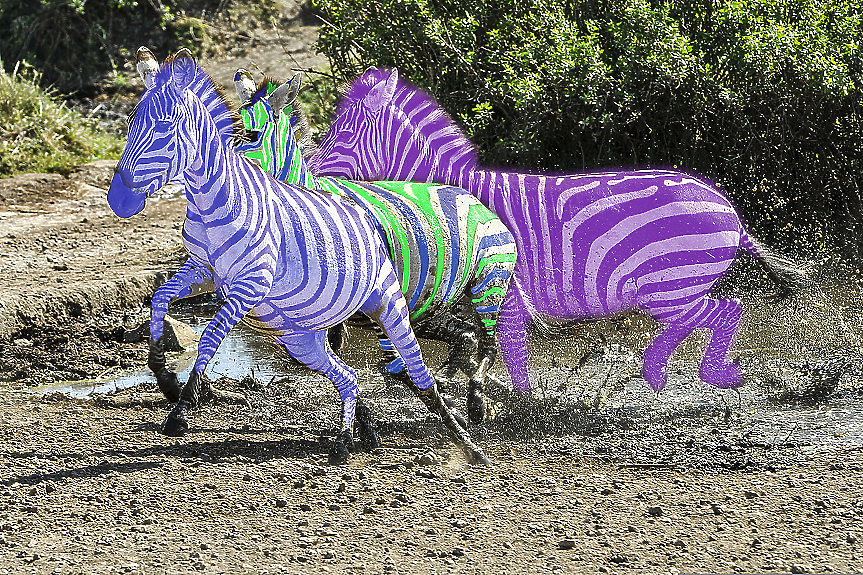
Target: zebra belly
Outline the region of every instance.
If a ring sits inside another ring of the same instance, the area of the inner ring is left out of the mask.
[[[537,311],[557,317],[584,317],[614,314],[627,309],[684,306],[704,296],[727,269],[735,255],[743,227],[733,207],[714,187],[679,172],[617,172],[565,177],[508,174],[498,178],[490,204],[515,235],[519,253],[516,280]]]

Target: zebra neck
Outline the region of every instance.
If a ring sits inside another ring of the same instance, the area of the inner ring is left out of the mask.
[[[201,221],[223,218],[225,209],[232,210],[241,200],[238,187],[228,183],[237,180],[237,176],[241,175],[245,169],[252,169],[231,149],[226,148],[210,115],[205,110],[196,109],[195,125],[199,128],[190,134],[194,146],[198,151],[197,157],[185,171],[184,176],[187,192],[187,199],[192,210],[201,215]]]

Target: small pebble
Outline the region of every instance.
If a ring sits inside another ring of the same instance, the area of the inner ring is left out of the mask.
[[[558,542],[558,548],[562,550],[569,550],[574,548],[576,544],[575,540],[569,539],[564,539]]]
[[[758,493],[757,493],[753,491],[745,490],[744,492],[744,496],[748,499],[753,499],[758,497]]]
[[[663,510],[661,506],[651,506],[649,507],[648,508],[648,514],[651,516],[655,517],[662,516],[663,514]]]

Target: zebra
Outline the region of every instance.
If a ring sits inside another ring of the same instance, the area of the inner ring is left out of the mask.
[[[239,144],[236,149],[279,180],[352,198],[374,219],[384,238],[408,303],[411,321],[418,336],[450,343],[450,354],[439,373],[450,380],[460,368],[468,377],[467,414],[472,422],[479,423],[486,418],[487,402],[481,392],[487,369],[493,365],[496,355],[495,327],[516,259],[515,241],[511,233],[495,215],[464,189],[408,182],[352,182],[329,177],[315,177],[307,168],[301,145],[309,145],[308,130],[297,101],[302,74],[297,72],[287,83],[266,77],[256,86],[249,72],[240,68],[234,76],[234,84],[241,103],[240,114],[245,128],[252,136],[249,142]],[[377,329],[380,346],[388,357],[387,372],[402,372],[403,365],[386,336]],[[470,317],[468,322],[449,313],[453,305]]]
[[[714,185],[696,175],[676,170],[619,170],[561,175],[532,174],[479,168],[474,147],[432,98],[399,78],[397,70],[371,69],[353,82],[337,107],[336,118],[308,164],[315,173],[347,178],[376,179],[392,178],[445,183],[466,188],[501,218],[516,238],[518,256],[513,279],[503,304],[498,326],[502,355],[517,390],[529,391],[526,330],[532,320],[541,324],[551,318],[579,319],[611,316],[634,308],[644,311],[664,327],[644,352],[642,375],[656,393],[667,384],[667,363],[672,353],[693,330],[701,328],[713,331],[700,364],[700,378],[717,388],[735,388],[743,383],[739,365],[726,359],[744,309],[738,299],[712,298],[709,292],[728,269],[740,248],[755,258],[780,287],[780,296],[788,295],[806,285],[805,275],[791,262],[767,251],[749,234],[730,201]]]
[[[404,361],[415,392],[438,415],[461,443],[470,461],[488,462],[440,399],[434,379],[425,364],[409,322],[406,303],[384,245],[368,215],[350,199],[280,183],[232,151],[235,117],[208,76],[184,51],[154,72],[131,117],[128,137],[109,190],[109,205],[126,218],[143,208],[148,196],[181,174],[186,188],[187,218],[183,228],[183,241],[191,257],[161,289],[176,298],[211,289],[225,302],[201,335],[197,357],[189,378],[160,431],[167,436],[183,436],[189,428],[189,411],[197,404],[203,372],[226,333],[240,321],[271,337],[296,359],[332,380],[343,402],[341,429],[330,450],[331,461],[343,463],[354,446],[352,433],[357,402],[357,374],[326,347],[326,329],[361,311],[373,319],[386,332]],[[157,341],[161,338],[164,309],[154,306],[150,336]]]

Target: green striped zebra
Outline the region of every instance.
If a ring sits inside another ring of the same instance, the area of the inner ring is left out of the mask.
[[[482,386],[496,355],[495,328],[516,260],[516,248],[513,236],[499,218],[463,189],[423,183],[393,181],[359,182],[327,177],[315,177],[307,168],[303,152],[309,148],[307,126],[297,103],[300,74],[285,83],[266,78],[256,86],[247,70],[239,70],[234,79],[238,95],[243,103],[240,113],[250,141],[239,145],[237,150],[279,180],[351,198],[370,215],[385,242],[410,310],[410,318],[419,337],[449,342],[450,354],[438,373],[449,380],[461,369],[468,377],[468,416],[474,423],[481,422],[486,417],[487,403],[482,394]],[[379,343],[388,359],[386,370],[392,373],[403,373],[404,364],[385,335],[378,330]]]

